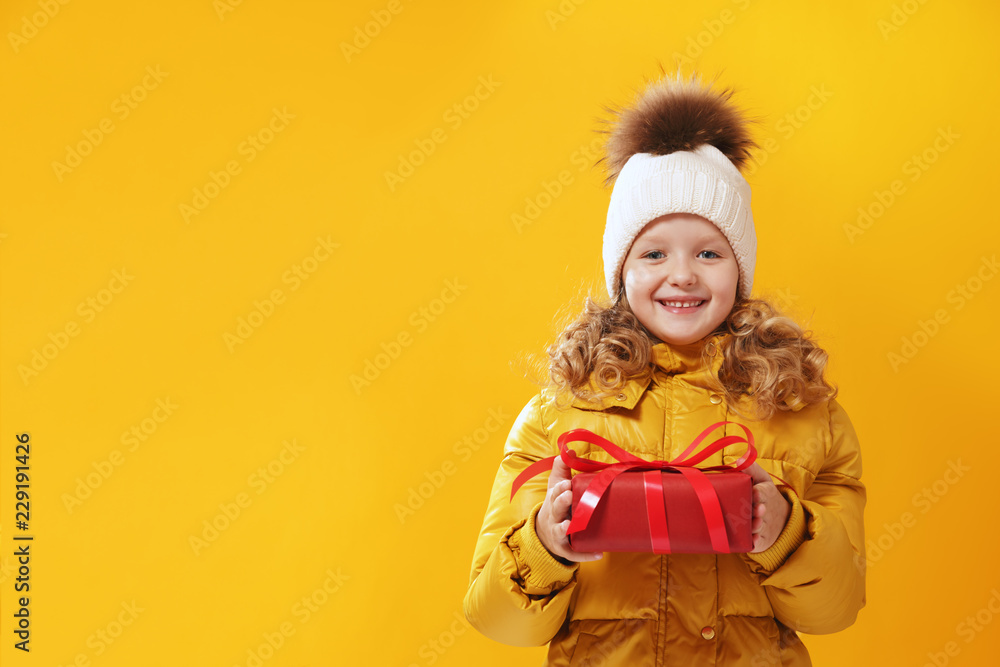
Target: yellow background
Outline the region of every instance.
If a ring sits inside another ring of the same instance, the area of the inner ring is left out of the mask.
[[[998,250],[996,191],[998,12],[994,2],[571,2],[198,2],[17,1],[3,3],[0,237],[2,292],[2,488],[0,492],[0,657],[5,665],[420,665],[541,664],[545,650],[501,647],[458,622],[475,540],[507,430],[534,388],[522,372],[556,332],[555,315],[576,304],[586,288],[601,294],[601,237],[609,192],[594,167],[602,105],[627,103],[643,82],[678,64],[736,88],[738,102],[761,120],[756,137],[769,143],[751,177],[759,245],[755,286],[811,329],[831,354],[830,372],[862,441],[868,492],[869,601],[854,627],[833,636],[805,637],[816,664],[988,664],[1000,651],[1000,573],[997,569],[996,347],[1000,282],[986,263]],[[14,459],[17,433],[31,436],[31,653],[14,650]],[[413,171],[389,185],[403,160]],[[256,322],[236,344],[241,319]],[[859,208],[877,214],[858,227]]]

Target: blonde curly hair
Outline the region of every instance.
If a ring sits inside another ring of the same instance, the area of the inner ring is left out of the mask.
[[[764,299],[743,298],[737,300],[728,316],[711,335],[723,334],[719,344],[723,360],[715,381],[730,410],[744,418],[766,420],[779,411],[789,411],[835,398],[838,390],[823,378],[829,357],[799,325]],[[630,380],[646,378],[653,373],[652,348],[657,339],[640,323],[622,294],[612,305],[603,305],[587,297],[582,313],[564,329],[547,349],[549,360],[549,384],[558,390],[559,395],[594,401],[615,394]],[[753,415],[743,414],[738,408],[744,397],[752,397]]]

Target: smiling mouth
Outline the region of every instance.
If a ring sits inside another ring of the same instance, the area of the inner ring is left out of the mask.
[[[667,301],[659,300],[658,303],[662,306],[676,309],[681,308],[685,309],[697,307],[705,303],[705,300],[689,301]]]

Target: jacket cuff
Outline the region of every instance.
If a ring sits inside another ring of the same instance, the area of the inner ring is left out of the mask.
[[[766,572],[770,573],[778,569],[795,550],[806,540],[806,527],[805,513],[798,497],[793,491],[784,487],[779,487],[779,491],[790,503],[791,509],[785,526],[772,546],[760,553],[747,553],[747,557],[760,564]]]
[[[579,567],[579,563],[564,564],[545,548],[538,537],[535,526],[536,518],[543,503],[539,503],[532,510],[523,526],[513,532],[507,541],[517,567],[518,573],[526,590],[550,591],[562,588],[570,582]]]

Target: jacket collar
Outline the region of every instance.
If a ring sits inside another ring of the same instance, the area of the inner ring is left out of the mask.
[[[721,366],[723,358],[721,351],[721,344],[722,334],[717,334],[688,345],[670,345],[666,343],[659,343],[653,346],[653,362],[659,369],[668,374],[680,374],[706,372],[717,373]],[[703,359],[703,354],[707,350],[710,356],[708,364]]]
[[[717,334],[688,345],[676,346],[661,342],[652,347],[652,362],[657,369],[670,375],[681,374],[697,374],[708,373],[713,376],[717,375],[723,360],[719,342],[724,334]],[[572,407],[590,410],[602,410],[613,407],[633,409],[652,380],[652,373],[641,379],[629,381],[616,395],[612,395],[598,401],[588,401],[576,397],[572,402]],[[708,365],[702,360],[702,353],[706,346],[714,346],[715,353],[711,355]]]

